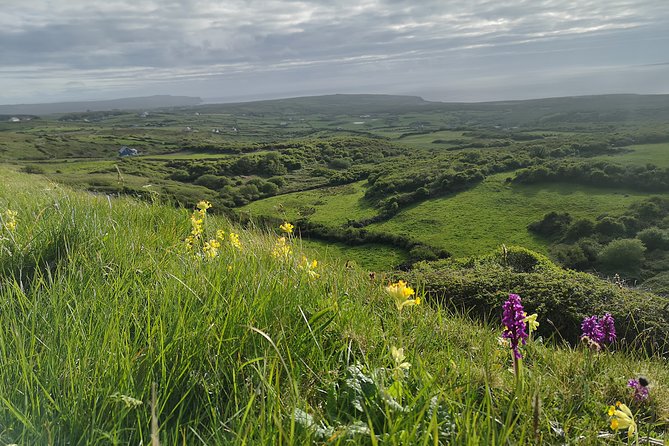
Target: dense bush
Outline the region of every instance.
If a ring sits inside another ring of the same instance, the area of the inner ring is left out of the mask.
[[[194,184],[203,186],[213,190],[218,190],[225,186],[230,184],[232,182],[226,177],[209,174],[205,174],[195,179]]]
[[[563,213],[551,212],[544,215],[543,219],[537,222],[531,223],[528,227],[529,230],[535,233],[548,238],[553,238],[560,237],[570,224],[572,219],[568,213]]]
[[[44,174],[45,172],[44,168],[42,166],[36,165],[27,165],[22,168],[23,172],[31,174]]]
[[[643,243],[646,248],[650,251],[657,249],[669,249],[669,231],[665,230],[655,227],[651,227],[641,231],[637,234],[637,238]]]
[[[643,258],[644,253],[646,249],[641,241],[637,239],[617,239],[605,246],[600,253],[598,257],[599,261],[605,269],[612,271],[616,270],[633,271],[638,269]]]
[[[665,271],[645,281],[642,286],[643,289],[654,293],[660,295],[664,296],[669,297],[669,271]]]
[[[564,267],[577,270],[583,270],[587,268],[591,265],[591,261],[582,248],[582,247],[577,244],[559,244],[551,247],[550,251],[551,257],[555,259],[558,263]]]
[[[523,248],[511,247],[485,256],[466,259],[451,259],[432,262],[422,262],[415,265],[408,278],[411,282],[423,284],[427,299],[435,303],[465,309],[481,316],[499,318],[502,304],[510,292],[521,295],[525,309],[529,313],[537,312],[542,323],[538,332],[544,336],[551,336],[557,331],[561,337],[573,343],[577,342],[581,333],[580,325],[584,317],[609,312],[614,316],[620,337],[630,343],[643,343],[647,346],[666,348],[669,329],[669,311],[667,299],[652,294],[619,287],[586,273],[565,270],[558,267],[545,257]]]
[[[595,225],[593,221],[586,218],[581,218],[574,221],[566,230],[564,236],[566,240],[571,241],[575,241],[584,237],[588,237],[592,235],[595,229]]]
[[[594,228],[596,232],[605,236],[611,238],[619,237],[624,235],[626,231],[625,225],[621,222],[611,217],[604,217],[596,223]]]

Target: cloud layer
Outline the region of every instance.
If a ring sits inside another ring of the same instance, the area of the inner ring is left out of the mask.
[[[553,90],[573,94],[612,92],[669,92],[669,86],[660,79],[668,73],[666,50],[669,45],[669,2],[650,0],[582,0],[574,3],[561,0],[353,0],[171,0],[167,1],[127,0],[34,0],[3,7],[0,28],[0,102],[100,98],[129,94],[163,93],[196,94],[204,97],[267,96],[352,91],[419,93],[435,99],[476,100],[553,95]]]

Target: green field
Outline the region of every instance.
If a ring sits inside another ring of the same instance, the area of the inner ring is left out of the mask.
[[[447,249],[456,256],[476,255],[496,248],[503,244],[524,246],[540,252],[547,252],[547,242],[526,230],[528,224],[541,219],[544,214],[552,210],[569,213],[576,217],[596,217],[604,213],[617,214],[633,202],[648,196],[648,194],[566,184],[528,185],[510,185],[504,182],[510,174],[503,173],[490,176],[484,182],[470,190],[448,197],[429,200],[401,212],[390,220],[382,223],[370,225],[370,229],[408,235],[418,240]]]
[[[352,263],[363,269],[371,271],[389,271],[408,260],[407,254],[400,249],[380,244],[367,244],[356,246],[351,246],[340,243],[327,242],[316,240],[302,239],[301,244],[305,251],[314,252],[321,258],[327,259],[332,264],[338,263],[341,267],[348,261],[350,266]]]
[[[653,164],[664,168],[669,167],[669,143],[663,143],[659,144],[652,144],[636,145],[627,147],[631,152],[615,155],[600,156],[593,158],[602,160],[626,164],[644,165],[649,164]]]
[[[303,216],[309,215],[310,220],[332,226],[339,226],[346,223],[350,219],[361,219],[370,217],[376,214],[376,210],[363,200],[365,180],[347,185],[322,188],[314,190],[281,195],[253,202],[239,210],[251,216],[268,215],[281,215],[287,220],[294,221]]]
[[[471,140],[471,138],[463,135],[463,132],[459,131],[436,131],[430,133],[411,135],[401,138],[401,142],[404,144],[433,148],[438,147],[447,147],[455,145],[454,141],[462,141]]]

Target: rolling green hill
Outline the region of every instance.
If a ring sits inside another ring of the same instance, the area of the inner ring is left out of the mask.
[[[594,227],[607,217],[625,228],[615,236],[634,240],[643,230],[669,231],[669,223],[662,215],[650,220],[642,218],[635,211],[648,196],[664,193],[667,156],[669,101],[667,95],[611,95],[468,104],[428,102],[413,96],[371,95],[332,95],[256,102],[153,109],[145,113],[120,109],[74,113],[0,124],[0,161],[17,165],[24,171],[47,175],[51,180],[97,193],[129,195],[189,207],[204,197],[214,203],[216,212],[246,217],[295,219],[315,243],[338,242],[333,250],[372,269],[392,269],[397,259],[409,259],[402,264],[440,257],[482,254],[504,242],[521,244],[546,254],[568,266],[596,272],[614,273],[597,259],[613,238],[608,234],[588,234],[583,241],[567,239],[564,234],[543,235],[527,229],[549,213],[566,214],[565,220],[588,220]],[[663,249],[648,252],[627,279],[640,281],[656,277],[669,269],[669,254]],[[532,172],[532,184],[503,185],[503,180],[520,172]],[[544,172],[571,167],[569,184]],[[121,145],[138,149],[138,157],[118,158]],[[346,250],[347,245],[371,244],[363,257],[359,248]],[[379,249],[376,260],[367,254]],[[640,188],[639,181],[653,186]]]

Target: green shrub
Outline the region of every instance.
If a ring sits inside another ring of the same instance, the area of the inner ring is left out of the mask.
[[[541,221],[535,222],[527,226],[529,230],[544,237],[553,238],[560,237],[571,223],[571,216],[567,213],[550,212],[550,213],[545,214]]]
[[[572,241],[574,241],[584,237],[587,237],[593,234],[595,227],[595,225],[593,221],[585,218],[581,218],[574,221],[567,229],[565,235],[565,239]]]
[[[643,258],[644,253],[646,249],[641,240],[635,239],[617,239],[605,246],[600,252],[598,258],[603,267],[609,270],[621,269],[626,271],[630,271],[638,269]]]
[[[28,173],[31,174],[44,174],[45,172],[44,168],[40,166],[36,165],[26,165],[26,166],[22,168],[22,172]]]
[[[660,295],[669,296],[669,271],[666,271],[646,280],[642,285],[643,289],[654,293]]]
[[[204,174],[197,178],[194,182],[194,184],[206,187],[213,190],[218,190],[231,183],[231,182],[228,178],[211,174]]]
[[[669,248],[669,233],[665,230],[655,227],[645,229],[637,234],[637,238],[643,243],[646,248],[650,251],[657,249],[665,249]]]
[[[611,217],[605,217],[599,221],[595,225],[595,231],[600,234],[609,237],[613,238],[623,236],[626,230],[625,225],[621,222]]]
[[[556,259],[560,265],[567,268],[581,270],[588,267],[590,262],[589,262],[588,258],[581,247],[577,244],[570,245],[568,244],[559,244],[552,247],[551,250],[552,257]]]

